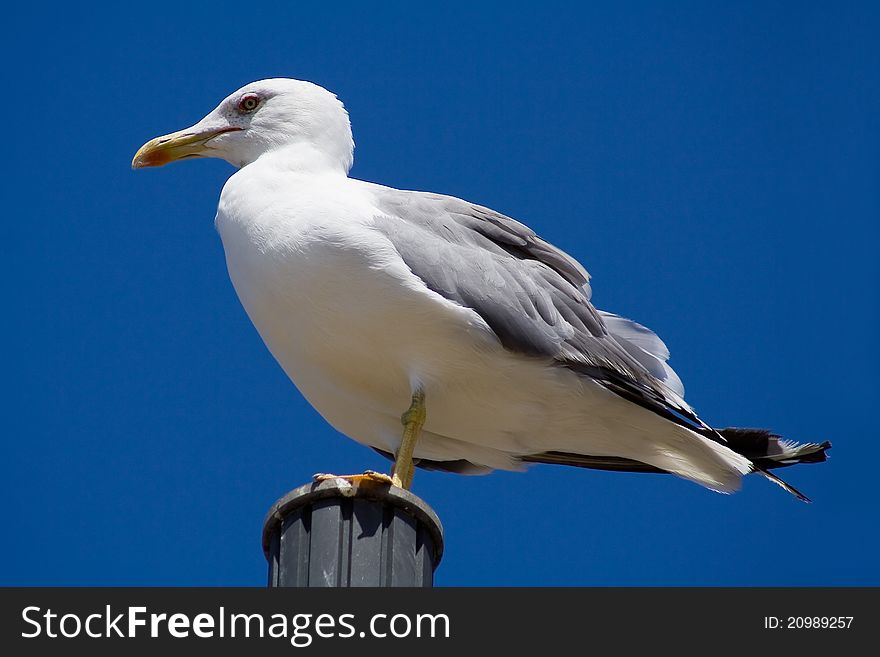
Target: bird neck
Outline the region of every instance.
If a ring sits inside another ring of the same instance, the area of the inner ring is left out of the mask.
[[[309,143],[292,143],[278,146],[264,153],[256,161],[267,164],[279,169],[303,173],[338,173],[342,175],[347,175],[352,163],[351,151],[344,153],[317,147]]]

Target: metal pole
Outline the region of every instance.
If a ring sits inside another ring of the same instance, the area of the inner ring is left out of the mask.
[[[354,486],[341,478],[301,486],[291,491],[273,505],[265,519],[262,538],[263,548],[268,564],[268,587],[342,587],[371,586],[432,587],[435,570],[441,559],[443,548],[442,525],[433,510],[422,500],[406,490],[369,481]]]

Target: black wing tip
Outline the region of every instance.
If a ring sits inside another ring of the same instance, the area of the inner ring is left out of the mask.
[[[824,462],[828,460],[827,450],[831,449],[832,445],[831,441],[823,441],[823,442],[815,445],[812,450],[802,456],[798,459],[798,463],[817,463]]]
[[[727,447],[748,458],[763,469],[775,469],[803,463],[819,463],[828,460],[827,452],[833,445],[827,440],[821,443],[799,443],[782,438],[779,434],[766,429],[728,427],[715,430],[724,440]]]
[[[728,427],[715,430],[725,440],[728,447],[752,461],[753,470],[779,486],[802,502],[811,503],[811,498],[769,471],[794,465],[825,462],[828,458],[827,452],[833,445],[827,440],[820,443],[798,443],[784,439],[778,434],[766,429]]]
[[[801,501],[809,504],[813,501],[803,493],[793,486],[789,484],[776,475],[761,467],[754,464],[755,473],[756,471],[772,482],[776,484]]]

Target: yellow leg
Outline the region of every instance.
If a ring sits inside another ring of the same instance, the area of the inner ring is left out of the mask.
[[[413,452],[426,418],[425,396],[423,390],[418,390],[413,394],[411,404],[408,410],[402,415],[401,420],[404,427],[403,435],[400,447],[397,452],[392,472],[392,480],[395,485],[407,489],[411,487],[415,467],[413,463]]]

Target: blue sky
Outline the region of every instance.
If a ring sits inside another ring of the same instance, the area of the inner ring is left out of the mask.
[[[107,7],[14,5],[1,28],[5,84],[3,158],[4,402],[0,491],[5,502],[0,559],[0,584],[262,585],[266,572],[259,541],[263,514],[274,500],[318,471],[354,472],[388,466],[379,456],[337,434],[306,404],[263,346],[232,291],[213,219],[220,187],[233,170],[223,161],[184,162],[157,170],[131,172],[130,156],[148,138],[195,123],[230,91],[252,80],[281,75],[312,80],[338,93],[351,113],[357,146],[353,176],[394,186],[453,194],[512,214],[580,259],[593,274],[595,304],[645,323],[666,339],[693,406],[714,425],[765,426],[798,440],[833,440],[830,462],[783,472],[816,501],[803,505],[762,479],[749,476],[741,493],[725,497],[672,477],[605,473],[539,466],[526,473],[468,477],[418,472],[413,489],[436,509],[446,527],[447,552],[436,579],[441,585],[878,585],[877,423],[878,234],[880,230],[880,14],[875,3],[582,3],[530,9],[448,3],[430,9],[392,3],[360,8],[334,3],[266,3],[187,8],[178,3]]]

